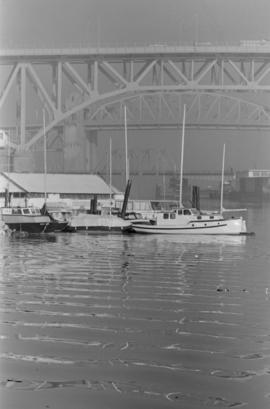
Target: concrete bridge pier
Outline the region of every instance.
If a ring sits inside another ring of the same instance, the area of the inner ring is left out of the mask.
[[[64,172],[80,173],[85,171],[85,162],[83,132],[83,127],[76,121],[68,123],[64,127],[64,142],[63,146],[64,160]]]
[[[86,148],[85,152],[86,156],[86,171],[89,173],[94,173],[96,172],[97,162],[97,151],[98,135],[98,131],[96,130],[85,130]]]
[[[9,158],[10,164],[10,171],[17,172],[30,172],[34,170],[34,160],[32,152],[30,151],[22,150],[24,151],[17,151],[10,155],[10,160]]]

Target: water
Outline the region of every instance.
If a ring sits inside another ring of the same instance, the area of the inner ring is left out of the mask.
[[[255,237],[221,237],[205,238],[158,236],[61,234],[54,236],[21,239],[1,238],[0,257],[0,409],[27,409],[54,408],[58,409],[153,408],[233,408],[269,409],[270,402],[270,206],[251,208],[248,213],[249,230],[255,231]]]

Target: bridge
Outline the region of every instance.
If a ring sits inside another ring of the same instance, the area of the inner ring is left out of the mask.
[[[182,46],[155,45],[144,47],[97,48],[0,50],[0,70],[2,80],[0,86],[0,127],[10,135],[10,146],[16,151],[31,151],[44,135],[54,129],[57,135],[47,141],[50,147],[63,139],[64,127],[76,118],[88,134],[87,140],[91,145],[91,133],[104,129],[118,129],[123,127],[125,105],[129,127],[136,129],[175,128],[181,126],[182,108],[185,103],[187,107],[187,127],[193,128],[254,129],[270,129],[270,108],[268,96],[270,89],[270,42],[242,42],[235,45],[217,46],[208,43]]]

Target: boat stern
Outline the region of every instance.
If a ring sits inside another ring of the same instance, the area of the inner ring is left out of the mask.
[[[247,233],[247,228],[246,221],[242,218],[244,217],[240,217],[241,221],[241,234],[246,233]]]

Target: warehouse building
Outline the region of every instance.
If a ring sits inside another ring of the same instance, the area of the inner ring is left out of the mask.
[[[61,203],[74,209],[79,208],[89,209],[91,203],[91,199],[97,198],[99,204],[103,206],[113,206],[113,199],[124,196],[114,188],[110,189],[110,187],[100,176],[92,174],[47,174],[46,179],[43,173],[28,173],[0,172],[0,206],[4,206],[8,190],[9,193],[11,205],[18,206],[24,206],[26,201],[30,205],[41,207],[44,203],[45,193],[46,191],[47,203]]]

